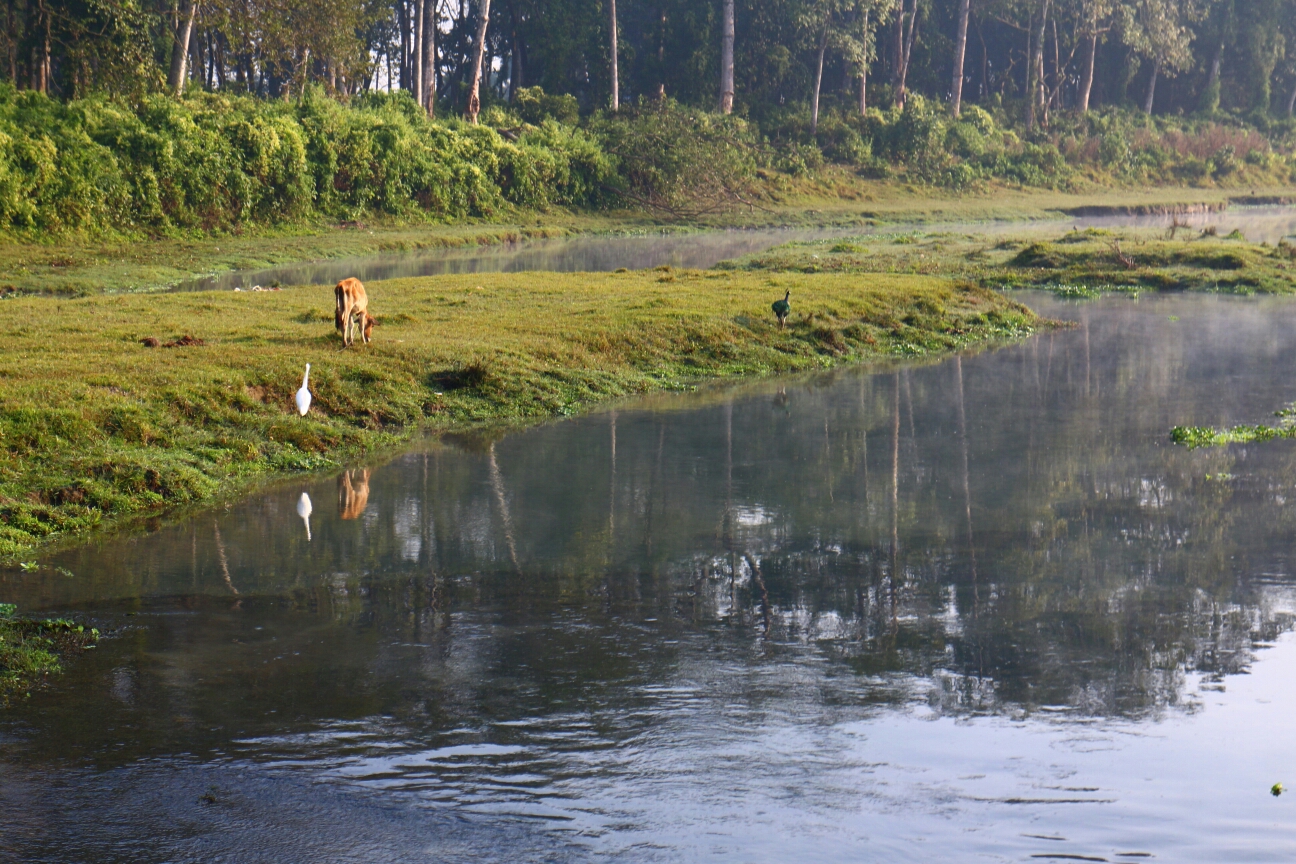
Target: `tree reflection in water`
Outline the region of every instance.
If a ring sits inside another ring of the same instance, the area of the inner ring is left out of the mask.
[[[127,602],[202,609],[210,620],[182,625],[220,632],[234,584],[243,603],[291,611],[295,629],[334,632],[297,669],[350,669],[335,682],[361,703],[390,698],[400,645],[432,645],[490,675],[507,657],[544,656],[557,667],[530,662],[507,673],[515,685],[545,689],[554,675],[615,677],[616,663],[669,663],[672,653],[638,630],[647,621],[665,642],[714,630],[774,652],[788,645],[810,647],[839,669],[875,682],[878,701],[923,699],[943,713],[1026,712],[1054,705],[1093,715],[1138,717],[1185,708],[1185,675],[1245,672],[1258,646],[1291,627],[1289,556],[1296,464],[1289,444],[1192,452],[1167,445],[1166,432],[1177,421],[1208,424],[1257,419],[1290,399],[1282,361],[1295,349],[1291,312],[1271,303],[1178,298],[1170,328],[1161,301],[1110,300],[1090,307],[1055,307],[1079,324],[1018,345],[943,362],[831,373],[653,402],[465,446],[437,443],[374,471],[341,475],[337,510],[316,510],[315,542],[307,544],[288,491],[271,491],[212,518],[66,552],[55,563],[79,574],[74,581],[41,574],[4,577],[2,597],[31,607],[118,610]],[[171,661],[195,677],[218,657],[240,676],[238,661],[214,649]],[[582,632],[609,626],[624,641],[616,656],[582,645]],[[574,653],[559,660],[530,641],[538,631],[570,641]],[[493,622],[491,636],[456,624],[467,614]],[[870,493],[870,478],[885,477],[885,498]]]

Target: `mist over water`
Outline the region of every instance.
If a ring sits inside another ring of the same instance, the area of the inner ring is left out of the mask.
[[[1249,241],[1275,243],[1296,233],[1296,208],[1288,206],[1236,207],[1220,213],[1197,213],[1184,216],[1090,216],[1032,222],[923,223],[835,228],[761,229],[630,236],[587,236],[462,249],[433,249],[285,265],[261,270],[223,273],[182,283],[175,290],[230,290],[280,282],[284,284],[332,284],[351,276],[366,281],[475,272],[516,272],[535,271],[592,272],[672,266],[683,268],[709,268],[721,261],[763,251],[780,244],[857,235],[915,232],[932,233],[1023,234],[1060,235],[1073,228],[1168,228],[1177,223],[1194,232],[1213,226],[1221,236],[1238,229]]]
[[[1169,444],[1170,426],[1262,422],[1295,398],[1296,306],[1280,300],[1181,296],[1108,299],[1077,305],[1031,295],[1036,310],[1077,324],[1010,346],[946,360],[854,369],[654,399],[504,437],[429,441],[388,463],[267,489],[242,502],[129,536],[110,536],[53,557],[40,572],[0,574],[0,599],[30,611],[77,612],[116,632],[45,691],[0,716],[0,861],[575,861],[612,856],[631,861],[1023,860],[1072,854],[1113,861],[1240,861],[1285,858],[1296,840],[1288,796],[1270,797],[1271,783],[1296,778],[1289,732],[1296,707],[1296,580],[1290,562],[1296,518],[1296,448],[1288,441],[1192,452]],[[312,503],[309,539],[297,506],[304,492]]]

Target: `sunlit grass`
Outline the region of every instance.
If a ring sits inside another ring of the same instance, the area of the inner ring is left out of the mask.
[[[774,374],[880,357],[924,355],[1026,334],[1038,323],[1030,311],[992,291],[933,278],[677,271],[666,269],[617,274],[488,274],[397,280],[369,285],[371,308],[380,320],[372,344],[343,351],[333,327],[331,286],[298,287],[281,291],[99,296],[78,299],[18,298],[0,302],[0,509],[0,554],[12,555],[45,537],[78,532],[110,519],[236,493],[257,477],[322,468],[399,441],[421,425],[449,431],[482,424],[519,425],[578,412],[601,400],[656,390],[680,389],[707,378]],[[297,417],[291,402],[307,362],[312,364],[313,405],[307,417]],[[777,330],[769,303],[792,293],[792,314],[787,331]],[[188,334],[205,344],[173,348],[144,346],[149,337],[165,344]]]

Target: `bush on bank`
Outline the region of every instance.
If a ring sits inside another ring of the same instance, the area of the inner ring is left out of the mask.
[[[491,215],[507,205],[598,207],[615,169],[601,147],[586,132],[549,121],[523,129],[509,140],[490,127],[429,120],[406,95],[372,94],[345,106],[314,90],[294,103],[203,93],[177,99],[151,94],[133,103],[97,96],[62,104],[37,93],[0,85],[0,229],[21,232],[99,231],[129,227],[147,230],[214,229],[315,217],[353,219],[365,214],[452,219]]]
[[[354,220],[370,214],[408,220],[489,217],[509,208],[630,206],[676,218],[693,218],[720,209],[750,206],[770,174],[813,175],[830,163],[867,177],[893,177],[963,191],[992,181],[1064,190],[1090,184],[1172,184],[1202,186],[1273,186],[1294,183],[1293,123],[1271,123],[1264,129],[1221,117],[1153,117],[1117,109],[1054,116],[1048,128],[1027,136],[1015,122],[1011,104],[968,105],[956,121],[942,103],[912,94],[903,108],[856,110],[827,104],[814,130],[806,107],[791,104],[745,120],[680,106],[672,100],[641,100],[616,114],[599,113],[581,122],[574,99],[528,87],[511,106],[491,106],[478,125],[427,117],[406,94],[370,93],[343,104],[314,89],[292,102],[198,92],[176,99],[154,93],[131,100],[97,95],[65,103],[0,83],[0,232],[33,235],[81,232],[219,230],[313,219]]]

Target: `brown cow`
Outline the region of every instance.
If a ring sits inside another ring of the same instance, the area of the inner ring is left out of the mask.
[[[345,471],[339,478],[338,488],[341,516],[342,520],[352,520],[358,518],[365,510],[369,496],[369,486],[370,470],[366,468],[355,471]]]
[[[368,302],[367,294],[363,285],[357,278],[347,278],[338,283],[335,289],[335,325],[338,332],[342,333],[345,347],[354,343],[354,327],[362,331],[362,338],[365,343],[370,343],[372,329],[376,322],[367,310]]]

